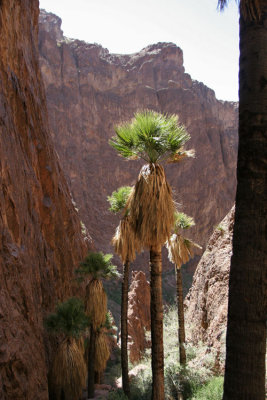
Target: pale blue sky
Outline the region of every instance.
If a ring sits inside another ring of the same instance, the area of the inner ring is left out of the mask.
[[[40,0],[40,7],[56,14],[62,18],[62,26],[65,36],[84,40],[90,43],[99,43],[111,52],[124,54],[136,52],[150,44],[161,42],[173,42],[183,50],[185,71],[190,74],[192,78],[201,81],[214,90],[218,99],[236,101],[238,97],[238,9],[234,0],[230,1],[228,8],[222,13],[217,11],[217,0],[79,0]]]

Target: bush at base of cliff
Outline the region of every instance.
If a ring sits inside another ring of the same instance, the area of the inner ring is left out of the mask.
[[[197,347],[189,343],[186,345],[187,355],[187,365],[184,369],[178,362],[179,357],[177,331],[177,308],[174,306],[165,309],[164,322],[164,328],[165,384],[165,400],[178,400],[179,394],[183,394],[183,400],[221,400],[222,397],[218,397],[217,392],[222,387],[223,377],[214,377],[214,368],[216,357],[216,353],[206,347],[203,343],[198,343]],[[152,382],[150,350],[146,350],[145,357],[139,362],[147,368],[142,368],[137,375],[131,378],[131,400],[151,400],[151,382]],[[124,400],[121,388],[119,390],[110,394],[109,400]],[[146,332],[147,339],[150,340],[150,332]],[[192,326],[187,329],[194,329]]]
[[[222,400],[223,392],[223,377],[214,377],[205,385],[196,391],[193,396],[190,400]]]
[[[128,398],[124,393],[122,389],[119,389],[113,392],[110,392],[108,396],[108,400],[128,400]]]

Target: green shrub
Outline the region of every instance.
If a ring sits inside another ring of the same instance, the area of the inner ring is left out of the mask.
[[[206,383],[209,378],[207,372],[206,368],[201,368],[197,369],[188,367],[182,367],[177,363],[168,365],[165,371],[165,387],[167,398],[172,399],[178,399],[178,393],[182,393],[184,400],[190,399],[193,394]]]
[[[142,370],[136,377],[132,378],[130,387],[131,393],[131,400],[150,400],[152,395],[152,380],[151,369],[145,369],[147,370]]]
[[[195,392],[191,398],[191,400],[222,400],[223,392],[223,377],[214,377],[205,385],[200,388],[196,391]]]
[[[122,389],[118,389],[118,390],[111,392],[109,394],[107,399],[110,400],[128,400],[128,398],[124,393]]]

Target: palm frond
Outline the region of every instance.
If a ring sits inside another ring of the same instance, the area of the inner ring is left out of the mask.
[[[174,216],[174,232],[177,233],[179,232],[179,229],[187,229],[195,225],[194,219],[191,217],[182,212],[175,211]]]
[[[169,157],[168,156],[167,162],[170,163],[176,163],[180,162],[186,158],[194,158],[195,156],[195,150],[193,149],[188,150],[184,150],[182,147],[181,149],[177,151],[177,152],[173,154]]]
[[[223,11],[224,9],[227,5],[229,0],[218,0],[218,4],[217,6],[220,11]]]
[[[62,398],[62,390],[64,394],[64,398],[69,399],[78,400],[82,394],[82,390],[85,386],[87,373],[85,361],[83,355],[78,346],[75,340],[67,339],[60,344],[55,356],[51,372],[52,387],[57,399]]]
[[[110,211],[116,214],[117,213],[121,212],[125,209],[127,201],[132,189],[132,187],[128,186],[122,186],[124,187],[120,187],[117,191],[113,191],[111,195],[107,197],[107,199],[110,204],[110,206],[109,211]]]
[[[81,262],[79,268],[75,272],[81,277],[88,275],[91,275],[93,279],[117,279],[121,276],[117,270],[117,267],[110,262],[113,256],[112,254],[105,254],[101,252],[89,252],[85,258],[83,262]]]
[[[55,313],[51,313],[44,321],[44,325],[48,332],[55,334],[63,334],[67,337],[79,338],[81,335],[89,325],[89,318],[85,315],[85,311],[83,303],[80,299],[73,297],[64,302],[57,305]]]
[[[114,247],[115,253],[119,255],[121,259],[123,264],[127,261],[131,262],[135,260],[136,256],[136,252],[140,252],[141,248],[140,241],[137,239],[135,234],[131,225],[131,221],[128,215],[121,220],[119,225],[116,230],[115,234],[112,239],[112,244]]]
[[[108,344],[108,340],[107,336],[104,332],[100,331],[101,332],[98,332],[96,336],[95,349],[95,363],[94,367],[96,372],[101,372],[105,370],[106,366],[106,364],[110,356],[110,352]]]
[[[128,159],[141,158],[151,163],[155,163],[173,156],[177,151],[183,147],[186,142],[190,139],[190,135],[188,134],[183,126],[179,124],[178,116],[174,115],[165,115],[149,110],[136,113],[131,122],[120,125],[115,128],[116,136],[113,136],[110,141],[111,146],[116,149],[120,155]]]
[[[102,281],[97,279],[92,279],[86,288],[86,298],[85,307],[86,313],[90,318],[91,325],[93,326],[95,332],[100,326],[104,324],[106,319],[107,305],[107,296],[105,291],[103,287]]]
[[[194,248],[201,249],[201,248],[202,247],[195,243],[191,240],[183,237],[182,235],[178,234],[173,234],[166,244],[165,244],[168,251],[168,257],[171,262],[175,264],[177,268],[181,268],[182,265],[188,262],[191,257],[193,257],[194,253]]]
[[[130,220],[137,239],[145,247],[163,244],[169,238],[172,227],[174,223],[174,204],[172,196],[172,191],[167,181],[163,167],[158,164],[150,164],[142,167],[136,184],[129,198],[128,205],[130,212]]]
[[[241,0],[236,0],[236,2],[239,6],[240,8],[240,12],[245,20],[253,20],[255,21],[260,20],[263,11],[259,0],[245,0],[239,1]],[[220,11],[223,11],[225,7],[228,4],[229,0],[218,0],[218,6],[217,6]]]

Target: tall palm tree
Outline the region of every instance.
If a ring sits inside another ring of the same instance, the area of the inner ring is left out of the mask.
[[[168,251],[168,256],[170,261],[175,264],[176,282],[176,291],[178,314],[178,327],[179,349],[179,357],[181,365],[185,366],[186,362],[185,337],[184,307],[183,300],[183,288],[181,268],[184,264],[188,262],[190,258],[194,256],[194,250],[201,247],[195,243],[191,240],[184,237],[180,232],[191,227],[196,224],[193,219],[185,214],[180,212],[175,212],[174,232],[170,239],[166,244]]]
[[[130,398],[130,389],[128,367],[128,301],[129,279],[129,270],[130,262],[134,261],[136,251],[139,247],[130,223],[129,214],[129,210],[126,210],[126,204],[132,189],[130,186],[124,186],[113,192],[111,196],[108,196],[108,200],[110,204],[109,210],[116,214],[124,212],[123,217],[117,229],[112,241],[116,253],[120,256],[123,266],[122,294],[121,303],[121,356],[122,378],[122,382],[123,390],[126,396]]]
[[[162,272],[161,249],[163,244],[169,239],[174,220],[174,205],[171,189],[166,179],[164,170],[160,162],[166,161],[177,162],[187,156],[192,156],[193,152],[186,152],[182,146],[191,138],[183,126],[179,125],[177,116],[165,116],[150,110],[136,113],[132,121],[115,127],[116,135],[111,139],[110,143],[120,155],[128,159],[142,159],[147,162],[142,168],[134,188],[130,195],[127,205],[130,221],[136,237],[143,247],[148,248],[150,252],[151,320],[152,356],[152,399],[164,400],[164,366],[163,343],[163,319],[162,296]]]
[[[86,295],[85,310],[91,321],[90,325],[90,337],[88,355],[88,397],[90,398],[94,397],[94,388],[95,366],[96,343],[97,333],[100,327],[105,324],[107,309],[107,297],[103,286],[102,279],[108,279],[117,278],[120,276],[117,270],[117,267],[111,264],[112,254],[107,254],[105,255],[101,252],[90,252],[85,258],[76,271],[79,276],[90,276],[90,280],[86,287]]]
[[[266,232],[267,210],[267,166],[266,162],[267,146],[267,31],[267,0],[240,0],[240,47],[239,70],[239,141],[237,171],[236,211],[233,238],[233,253],[230,270],[228,317],[226,347],[226,361],[224,391],[224,400],[241,400],[246,399],[261,400],[265,399],[265,372],[267,295],[267,236]],[[227,0],[221,0],[217,3],[222,8],[227,4]]]
[[[81,300],[76,298],[71,298],[66,301],[57,305],[56,312],[49,315],[45,320],[44,324],[49,333],[60,335],[63,340],[60,343],[55,355],[51,372],[51,380],[54,397],[58,400],[64,399],[67,400],[78,400],[81,396],[83,387],[86,385],[86,366],[81,348],[79,344],[79,339],[89,324],[89,320],[85,313],[83,304]]]

